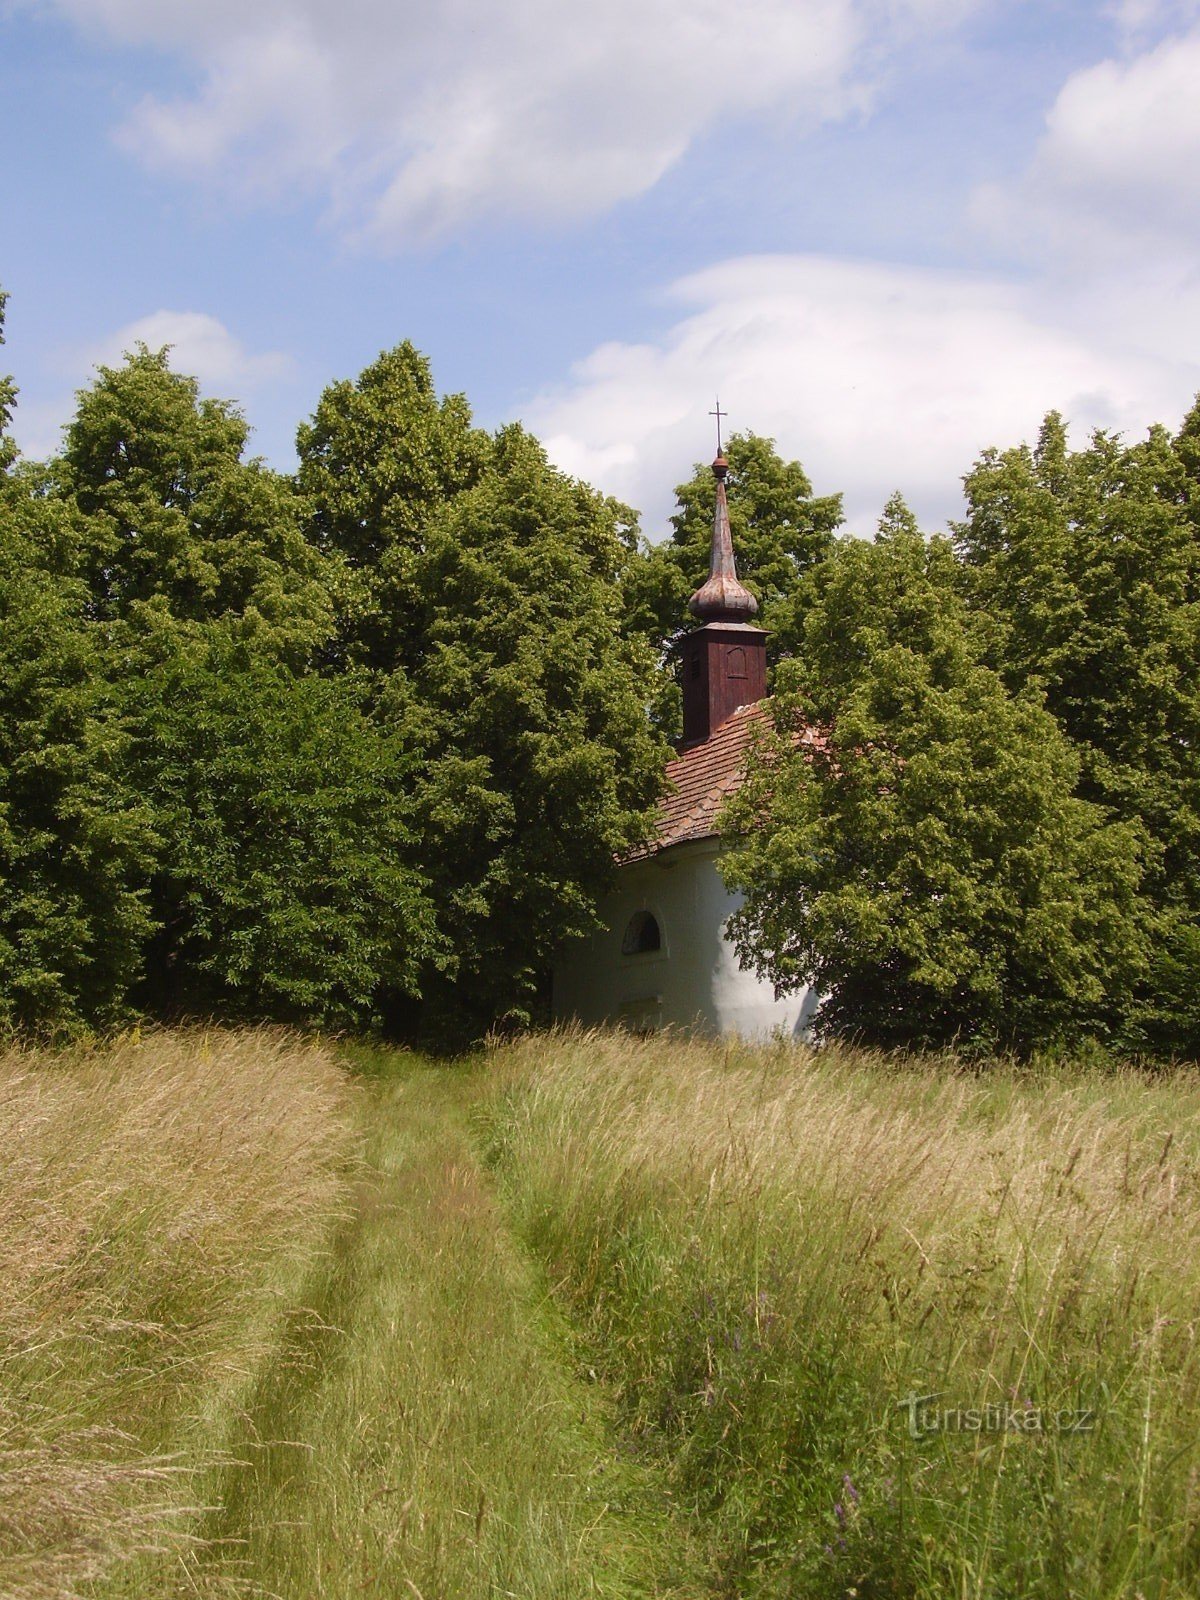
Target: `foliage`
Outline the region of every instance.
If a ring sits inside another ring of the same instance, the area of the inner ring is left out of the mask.
[[[947,543],[923,540],[902,505],[893,502],[875,544],[849,540],[815,573],[805,622],[803,666],[790,662],[779,670],[772,731],[725,820],[735,847],[723,865],[726,881],[746,895],[730,926],[744,957],[783,991],[813,982],[823,997],[818,1027],[883,1043],[941,1044],[956,1039],[1025,1052],[1045,1042],[1077,1039],[1119,1014],[1144,955],[1134,899],[1139,877],[1138,829],[1109,824],[1103,811],[1073,794],[1078,764],[1050,716],[1029,696],[1013,698],[974,653]]]
[[[0,1027],[55,1033],[111,1023],[125,1014],[128,987],[138,971],[141,946],[150,925],[143,884],[155,844],[152,813],[124,784],[125,741],[99,638],[83,620],[85,589],[55,566],[69,560],[73,546],[63,509],[36,496],[36,477],[19,468],[0,478]]]
[[[1125,1031],[1132,1045],[1195,1054],[1200,1050],[1200,1013],[1193,998],[1200,987],[1200,445],[1199,403],[1174,439],[1160,426],[1135,445],[1098,432],[1083,451],[1070,452],[1061,417],[1048,415],[1036,448],[986,453],[967,478],[968,516],[956,532],[968,592],[990,663],[1012,688],[1035,684],[1081,758],[1080,794],[1145,827],[1153,843],[1143,890],[1156,930],[1154,963]]]
[[[407,341],[382,354],[353,381],[338,381],[325,388],[312,419],[298,429],[299,486],[309,505],[311,539],[320,550],[337,555],[352,575],[341,597],[341,645],[352,657],[384,672],[411,661],[412,636],[406,621],[420,597],[414,568],[423,551],[428,521],[449,501],[478,482],[490,459],[491,445],[487,434],[473,426],[469,406],[461,394],[438,398],[428,360]]]
[[[678,706],[672,651],[708,562],[713,489],[707,466],[682,485],[668,543],[641,544],[634,512],[557,473],[522,429],[479,430],[463,396],[438,397],[428,361],[406,342],[324,393],[300,436],[295,480],[246,457],[246,421],[143,345],[81,392],[62,454],[43,465],[21,461],[8,432],[17,389],[0,380],[0,1022],[45,1028],[104,1024],[129,1002],[361,1024],[413,1022],[459,1037],[536,1014],[555,951],[590,928],[617,858],[646,832]],[[815,496],[801,466],[752,433],[730,439],[730,512],[741,577],[759,597],[778,673],[775,732],[729,820],[738,837],[726,867],[748,898],[734,926],[743,953],[782,987],[812,980],[827,993],[822,1025],[908,1043],[968,1034],[1018,1049],[1095,1034],[1168,1057],[1200,1050],[1200,402],[1174,438],[1158,428],[1134,446],[1100,433],[1076,453],[1051,415],[1035,450],[987,451],[967,479],[968,512],[952,544],[924,542],[902,501],[890,503],[875,546],[834,542],[841,499]],[[813,723],[825,736],[804,753],[793,734]]]
[[[58,468],[61,493],[84,519],[80,572],[89,589],[89,614],[98,620],[131,619],[140,604],[161,599],[174,617],[191,622],[236,617],[245,636],[266,635],[300,663],[325,641],[333,628],[332,571],[305,537],[302,509],[288,481],[256,461],[242,460],[248,427],[230,403],[199,397],[197,381],[170,371],[168,348],[153,353],[141,344],[120,368],[101,367],[93,387],[81,392]]]
[[[125,708],[131,734],[128,782],[150,804],[163,842],[149,888],[155,928],[141,997],[157,1012],[261,1018],[362,1027],[378,1023],[392,995],[415,991],[419,969],[437,956],[432,909],[417,855],[412,811],[413,761],[397,734],[378,724],[363,710],[364,686],[355,676],[296,675],[280,657],[215,626],[186,630],[160,623],[130,647]]]
[[[467,1037],[506,1015],[523,1016],[536,1002],[558,945],[593,925],[597,897],[612,877],[614,857],[645,830],[645,815],[660,786],[664,752],[647,723],[646,706],[654,690],[653,659],[640,641],[626,637],[620,587],[637,543],[631,512],[551,469],[538,443],[516,426],[491,437],[474,427],[462,396],[437,397],[428,362],[407,343],[381,356],[355,382],[331,385],[299,437],[300,486],[310,508],[313,543],[346,563],[352,579],[342,594],[340,659],[361,663],[374,674],[377,717],[415,756],[410,784],[420,860],[436,910],[439,954],[422,968],[423,1005],[397,1011],[397,1024],[455,1038]]]
[[[526,1013],[560,944],[594,927],[596,898],[612,879],[614,858],[646,834],[648,811],[660,791],[665,752],[645,718],[645,687],[653,666],[643,646],[620,638],[618,575],[626,556],[618,507],[550,467],[539,444],[517,426],[496,436],[492,463],[475,488],[452,501],[425,529],[424,547],[412,566],[413,606],[406,620],[415,661],[411,675],[393,675],[381,708],[414,738],[426,762],[416,790],[423,862],[437,898],[438,925],[454,958],[446,1004],[469,1029],[509,1012]]]
[[[34,578],[22,553],[12,554],[12,582],[40,585],[38,601],[19,591],[29,629],[10,632],[13,774],[34,758],[39,714],[67,731],[59,747],[80,817],[121,817],[121,884],[52,936],[65,890],[53,864],[79,854],[60,802],[48,803],[21,913],[49,939],[47,950],[11,956],[25,983],[49,984],[40,1012],[103,1019],[127,989],[152,1009],[371,1025],[405,1016],[420,996],[424,1021],[461,1037],[535,1004],[558,944],[590,927],[617,854],[644,832],[665,756],[646,718],[654,665],[643,645],[622,636],[620,583],[637,541],[628,510],[551,470],[539,445],[516,428],[493,439],[473,427],[462,397],[437,398],[427,361],[407,344],[383,356],[355,382],[331,385],[300,437],[300,487],[243,456],[247,426],[230,404],[201,398],[195,381],[171,372],[167,352],[139,348],[82,392],[61,458],[6,474],[12,551],[38,547]],[[61,944],[91,953],[87,917],[111,927],[109,1000],[83,994],[78,972],[47,979],[46,964]],[[24,705],[20,694],[52,696],[59,681],[75,696],[70,727],[61,705]]]

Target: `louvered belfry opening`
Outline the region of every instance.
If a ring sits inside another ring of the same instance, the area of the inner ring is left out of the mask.
[[[716,485],[715,508],[708,578],[689,600],[689,610],[704,624],[686,634],[681,643],[684,728],[681,751],[706,741],[739,707],[763,700],[766,692],[766,632],[748,622],[758,612],[757,600],[737,579],[726,496],[727,460],[718,454],[712,468]]]

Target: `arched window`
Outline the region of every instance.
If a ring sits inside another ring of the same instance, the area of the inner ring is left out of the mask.
[[[746,657],[744,649],[736,646],[727,651],[725,660],[727,677],[731,679],[747,679]]]
[[[622,955],[634,955],[659,951],[662,947],[661,932],[656,918],[649,911],[640,910],[634,914],[627,926],[622,943]]]

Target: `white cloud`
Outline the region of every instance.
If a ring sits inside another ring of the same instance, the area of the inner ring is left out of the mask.
[[[1028,171],[1014,183],[983,187],[974,198],[973,214],[988,230],[1028,253],[1062,258],[1093,274],[1110,262],[1143,258],[1149,249],[1191,252],[1200,238],[1200,28],[1168,37],[1128,59],[1108,59],[1071,75],[1047,114],[1045,132]],[[1127,21],[1147,24],[1163,7],[1129,3],[1122,7]]]
[[[20,392],[12,432],[25,455],[40,460],[58,451],[63,429],[75,411],[74,389],[89,382],[97,365],[116,366],[140,342],[155,351],[170,345],[170,365],[174,371],[198,378],[203,389],[236,400],[248,391],[289,378],[295,367],[294,359],[282,352],[250,352],[217,318],[201,312],[158,310],[130,323],[88,347],[61,350],[46,363],[48,386],[34,396]]]
[[[250,353],[220,320],[203,312],[158,310],[124,326],[92,347],[86,354],[87,365],[115,365],[140,342],[155,351],[170,345],[170,364],[175,371],[197,378],[205,388],[229,389],[234,392],[287,376],[294,366],[290,357],[281,352]]]
[[[61,446],[65,418],[70,414],[71,406],[70,398],[65,396],[54,399],[31,400],[19,391],[11,432],[18,446],[25,456],[32,460],[43,460],[56,453]]]
[[[961,513],[960,478],[983,448],[1030,439],[1047,409],[1063,410],[1080,441],[1096,425],[1140,435],[1151,421],[1177,422],[1200,383],[1200,344],[1190,345],[1192,360],[1176,359],[1153,338],[1127,343],[1112,305],[1084,310],[1002,281],[963,274],[805,256],[764,256],[729,261],[676,283],[670,292],[683,314],[654,344],[605,344],[576,366],[568,384],[539,396],[526,413],[559,464],[643,508],[650,537],[664,534],[674,486],[706,452],[714,391],[730,412],[730,427],[774,435],[783,453],[802,459],[818,493],[845,490],[850,526],[869,533],[890,491],[899,487],[930,529]]]
[[[901,37],[951,25],[984,0],[747,0],[732,10],[723,0],[455,0],[207,0],[194,6],[167,0],[25,0],[56,8],[82,26],[126,43],[148,44],[182,55],[198,73],[192,96],[147,99],[129,115],[119,137],[151,167],[222,181],[256,193],[308,185],[328,192],[347,224],[384,245],[438,237],[486,213],[557,220],[595,213],[651,187],[700,134],[723,121],[754,115],[787,116],[804,125],[852,114],[868,105],[873,75]]]
[[[1185,23],[1200,12],[1200,0],[1113,0],[1108,9],[1115,19],[1122,34],[1129,38],[1135,38],[1157,28]]]

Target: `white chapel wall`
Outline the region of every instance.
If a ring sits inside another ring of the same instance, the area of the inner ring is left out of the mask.
[[[599,909],[605,928],[571,948],[560,960],[554,972],[554,1013],[560,1019],[575,1018],[587,1025],[619,1021],[635,1028],[674,1026],[755,1038],[778,1032],[801,1035],[816,1005],[810,990],[776,1001],[771,984],[740,968],[734,948],[724,937],[725,924],[742,899],[725,889],[716,867],[717,840],[678,846],[657,857],[621,868],[617,885]],[[634,914],[645,909],[657,919],[662,938],[661,950],[632,955],[622,954],[622,938]]]

